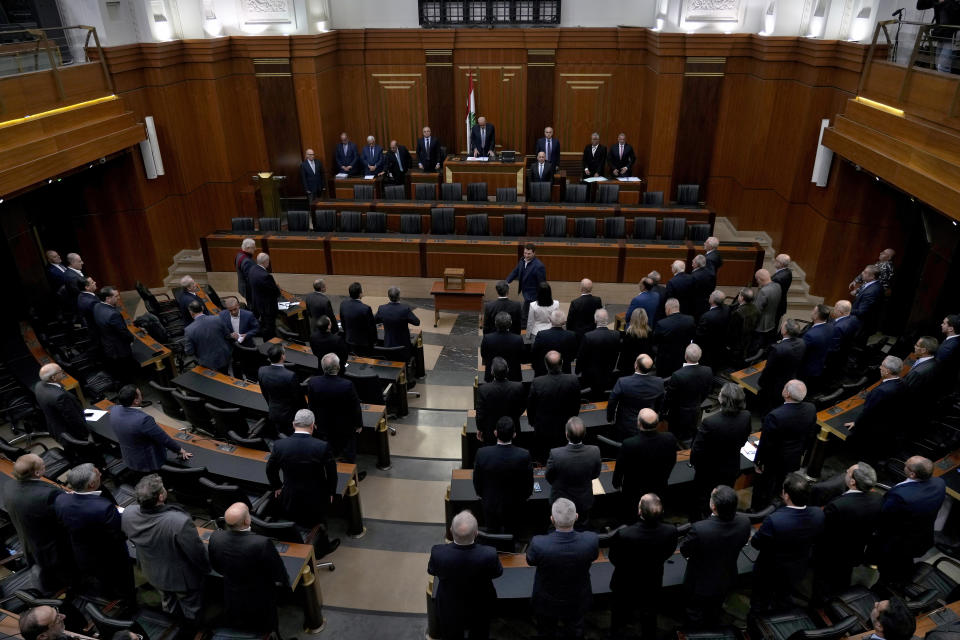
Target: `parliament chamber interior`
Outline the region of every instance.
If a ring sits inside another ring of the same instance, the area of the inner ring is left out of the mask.
[[[25,640],[223,638],[626,638],[696,640],[946,639],[960,628],[960,339],[960,0],[269,0],[0,0],[0,266],[10,277],[0,367],[0,633]]]

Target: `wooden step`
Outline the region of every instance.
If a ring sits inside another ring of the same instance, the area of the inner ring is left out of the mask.
[[[843,117],[876,130],[897,140],[905,142],[930,154],[941,158],[951,164],[960,165],[960,136],[956,131],[938,126],[928,121],[913,117],[908,114],[902,117],[869,106],[849,99]]]
[[[125,108],[122,100],[111,100],[92,105],[7,126],[0,129],[0,147],[5,149],[16,146],[22,145],[76,128],[90,122],[106,119],[125,113]]]

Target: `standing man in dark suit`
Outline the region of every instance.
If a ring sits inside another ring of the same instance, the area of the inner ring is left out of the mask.
[[[252,308],[253,304],[252,295],[249,285],[249,271],[256,263],[254,258],[254,254],[256,246],[255,240],[251,238],[245,238],[241,244],[241,249],[235,256],[234,260],[238,283],[238,292],[245,299],[247,306]]]
[[[493,381],[478,385],[476,409],[477,437],[486,445],[491,445],[497,442],[495,433],[497,424],[502,417],[509,417],[514,425],[514,435],[520,432],[519,418],[526,409],[527,397],[522,382],[508,380],[507,376],[509,368],[507,362],[500,356],[493,358],[490,368],[493,374]]]
[[[599,477],[601,469],[600,449],[594,445],[584,445],[583,441],[586,431],[583,421],[576,416],[568,420],[565,426],[567,446],[551,449],[547,462],[545,476],[551,487],[550,501],[555,501],[559,498],[567,498],[577,506],[577,511],[581,516],[580,523],[586,525],[594,500],[592,481]]]
[[[759,394],[763,406],[767,409],[773,408],[777,404],[784,385],[789,380],[796,377],[806,349],[806,344],[799,338],[800,332],[799,325],[794,319],[788,319],[783,322],[780,330],[782,339],[768,350],[765,366],[758,380]]]
[[[774,265],[775,271],[771,276],[771,280],[780,286],[780,297],[777,306],[775,322],[778,327],[782,318],[786,311],[787,307],[788,292],[792,284],[793,274],[790,268],[791,260],[790,256],[786,254],[778,254],[774,260]]]
[[[199,302],[193,301],[189,303],[188,309],[194,321],[185,330],[186,343],[184,352],[189,355],[195,354],[199,365],[227,374],[233,349],[230,340],[230,332],[219,317],[205,315]]]
[[[73,308],[77,297],[84,284],[85,276],[82,270],[84,263],[80,255],[76,253],[67,253],[67,269],[64,273],[65,278],[65,293],[70,303],[71,309]]]
[[[497,314],[495,321],[497,331],[483,336],[480,346],[481,360],[485,367],[484,381],[488,382],[492,380],[491,366],[494,358],[499,357],[505,360],[509,368],[508,379],[518,382],[522,382],[521,365],[524,345],[521,336],[510,332],[511,319],[507,312],[502,311]]]
[[[439,170],[443,159],[440,153],[440,143],[436,138],[432,137],[432,132],[430,127],[423,127],[422,132],[423,136],[417,140],[416,152],[418,161],[418,168],[428,172],[434,172]]]
[[[349,140],[347,133],[343,132],[340,135],[340,141],[335,150],[335,160],[338,173],[344,173],[350,176],[358,175],[362,173],[363,169],[356,144]]]
[[[100,339],[94,315],[94,307],[100,303],[96,293],[97,287],[96,281],[91,277],[87,277],[84,282],[83,289],[78,295],[76,302],[78,313],[86,325],[91,340],[95,346],[99,347]]]
[[[47,426],[47,431],[59,442],[63,443],[62,435],[66,433],[79,440],[87,440],[89,436],[89,431],[86,425],[82,405],[75,395],[65,390],[60,383],[66,376],[61,367],[55,363],[49,363],[40,367],[39,376],[40,380],[34,385],[34,392],[37,403],[43,413]]]
[[[275,439],[281,433],[290,436],[293,430],[292,423],[297,411],[305,407],[304,394],[294,371],[284,366],[285,358],[284,348],[278,344],[271,344],[266,353],[271,364],[259,367],[258,380],[262,395],[268,406],[268,418],[271,428],[267,435]]]
[[[323,163],[315,158],[313,149],[307,149],[305,152],[305,157],[300,166],[300,172],[301,184],[309,202],[313,202],[316,199],[320,198],[325,188],[325,182],[326,178]]]
[[[239,502],[230,506],[224,513],[225,530],[216,530],[210,537],[208,547],[211,568],[223,577],[224,619],[232,629],[267,633],[278,630],[278,616],[277,609],[280,592],[288,589],[289,579],[282,560],[272,540],[252,532],[249,508],[243,503]]]
[[[800,380],[789,380],[782,390],[783,404],[767,414],[763,419],[760,440],[754,460],[755,470],[753,508],[759,511],[766,507],[786,475],[800,468],[804,454],[811,444],[817,431],[815,405],[805,401],[806,387]]]
[[[340,366],[339,358],[334,354],[327,354],[321,358],[320,363],[324,375],[311,377],[307,384],[307,392],[308,404],[312,412],[311,416],[316,418],[317,436],[329,443],[334,456],[342,457],[346,462],[352,463],[356,462],[356,447],[357,435],[362,431],[362,413],[359,398],[353,383],[349,380],[339,376]],[[365,472],[360,473],[365,476]]]
[[[704,254],[710,267],[713,269],[715,277],[716,277],[723,262],[722,256],[718,250],[720,243],[718,238],[710,235],[704,242]]]
[[[696,284],[692,275],[685,272],[686,266],[684,262],[680,260],[675,260],[671,265],[672,276],[666,285],[665,292],[666,299],[675,298],[679,303],[681,313],[693,316],[695,309],[695,288]],[[657,317],[662,319],[662,314]]]
[[[316,328],[310,337],[310,345],[312,353],[316,356],[319,362],[322,357],[328,353],[332,353],[336,354],[341,362],[348,362],[349,351],[342,333],[331,334],[331,326],[332,319],[322,315],[317,322]]]
[[[58,523],[55,511],[55,499],[64,492],[59,486],[44,479],[45,466],[41,458],[34,454],[26,454],[18,457],[13,466],[14,481],[7,481],[3,487],[3,498],[4,510],[8,515],[18,535],[23,552],[29,565],[37,565],[40,585],[45,592],[53,593],[70,584],[74,577],[74,563],[67,533]]]
[[[602,177],[606,162],[607,150],[600,142],[600,135],[595,132],[591,134],[591,142],[584,147],[582,158],[582,174],[581,178]]]
[[[632,314],[637,308],[643,308],[647,315],[649,325],[654,326],[657,318],[657,314],[659,307],[660,295],[656,288],[653,280],[648,276],[642,279],[640,283],[641,292],[632,299],[625,314],[624,325],[629,326]]]
[[[680,312],[680,304],[676,298],[671,298],[666,301],[664,310],[665,316],[660,319],[655,326],[653,335],[654,343],[657,348],[656,363],[656,370],[658,375],[663,378],[669,377],[672,373],[681,367],[683,363],[685,350],[695,336],[695,323],[692,316]]]
[[[237,298],[231,296],[224,299],[225,309],[219,313],[219,319],[226,329],[231,339],[242,345],[246,341],[248,346],[253,342],[252,338],[259,334],[259,324],[252,312],[240,308]]]
[[[822,304],[817,304],[811,312],[812,325],[803,333],[802,338],[805,345],[804,355],[797,372],[797,377],[805,382],[810,389],[814,391],[822,387],[823,378],[828,350],[833,339],[833,325],[828,322],[830,315],[830,308]]]
[[[598,296],[592,295],[593,282],[585,277],[580,284],[580,295],[570,302],[567,318],[567,329],[577,334],[578,338],[582,338],[585,333],[591,331],[597,327],[594,315],[597,310],[603,308],[602,299]]]
[[[693,258],[692,263],[693,270],[690,275],[693,279],[693,313],[695,320],[699,320],[709,307],[709,299],[716,287],[716,274],[708,264],[703,254],[698,254]]]
[[[680,545],[680,552],[687,560],[684,582],[687,622],[695,627],[710,628],[718,623],[723,603],[736,584],[738,575],[738,558],[750,535],[751,527],[748,517],[736,513],[738,500],[736,492],[729,486],[719,485],[711,493],[709,500],[710,516],[706,519],[694,523]]]
[[[556,530],[546,535],[534,536],[526,552],[527,564],[536,568],[532,597],[532,606],[541,638],[557,637],[558,626],[563,623],[566,633],[563,637],[583,637],[584,616],[590,605],[592,594],[590,576],[590,567],[599,554],[599,539],[595,533],[588,531],[574,531],[574,525],[578,518],[575,504],[566,498],[560,498],[552,503],[551,518]]]
[[[554,138],[554,130],[550,125],[544,128],[544,137],[537,139],[535,147],[535,154],[539,156],[539,152],[543,152],[546,160],[554,167],[559,166],[561,151],[561,145],[558,139]]]
[[[636,506],[644,494],[655,493],[659,495],[666,492],[669,478],[677,460],[678,442],[671,432],[658,432],[659,415],[650,408],[640,410],[637,420],[638,433],[624,440],[619,450],[612,480],[613,486],[621,491],[621,510],[624,522],[631,523],[636,519]]]
[[[505,531],[516,532],[521,524],[524,508],[533,487],[533,469],[529,451],[512,445],[515,433],[514,420],[505,414],[497,420],[494,434],[496,445],[481,448],[477,453],[474,464],[473,479],[474,488],[482,503],[486,529],[493,534]]]
[[[958,334],[960,330],[960,314],[952,314],[946,316],[942,322],[941,327],[944,338],[937,349],[935,357],[939,368],[944,390],[949,392],[957,382],[958,372],[960,372],[960,338]]]
[[[120,302],[120,295],[116,288],[107,285],[100,290],[99,296],[103,304],[95,305],[94,310],[94,317],[100,337],[101,348],[110,374],[118,381],[133,379],[140,366],[133,360],[131,344],[134,340],[134,335],[129,331],[121,313],[117,308]]]
[[[648,408],[658,413],[661,409],[665,393],[663,378],[651,374],[653,367],[653,361],[648,354],[639,354],[634,363],[634,374],[621,377],[615,383],[607,404],[607,422],[615,424],[614,436],[621,441],[637,434],[638,416],[642,409]]]
[[[349,298],[342,301],[340,305],[340,320],[348,347],[359,355],[371,355],[377,339],[377,331],[372,308],[361,301],[363,296],[362,285],[358,282],[354,282],[348,288]]]
[[[409,325],[420,326],[420,320],[414,313],[409,304],[399,302],[400,290],[395,286],[388,289],[388,303],[379,307],[375,316],[375,322],[384,326],[384,347],[388,348],[401,346],[405,348],[405,353],[408,357],[412,346]]]
[[[735,304],[731,306],[726,335],[726,346],[732,366],[736,368],[742,366],[743,360],[756,352],[756,334],[755,330],[759,320],[760,313],[758,308],[754,303],[754,289],[747,287],[740,290]]]
[[[535,162],[531,164],[528,170],[528,182],[552,182],[554,176],[555,166],[546,160],[545,152],[539,152]]]
[[[368,135],[366,139],[366,144],[362,149],[360,153],[360,158],[363,175],[378,175],[383,172],[384,164],[384,155],[382,146],[377,144],[374,136]]]
[[[489,637],[490,613],[496,609],[496,592],[492,580],[502,575],[503,569],[496,550],[492,547],[475,543],[478,531],[478,522],[471,512],[465,510],[454,516],[451,526],[452,543],[433,545],[426,571],[437,578],[434,588],[441,637],[462,640],[465,632],[469,630],[469,637],[484,640]]]
[[[496,152],[495,129],[492,124],[487,124],[485,116],[480,116],[477,120],[477,124],[472,127],[470,137],[468,153],[474,157],[494,157]]]
[[[715,290],[709,295],[708,302],[709,308],[700,318],[695,331],[695,341],[701,348],[703,352],[701,363],[714,371],[718,371],[726,365],[726,350],[725,345],[730,314],[729,309],[724,303],[725,295],[722,290]]]
[[[578,337],[574,332],[563,327],[567,319],[563,311],[556,309],[550,313],[551,328],[538,331],[531,351],[531,363],[535,376],[546,375],[546,367],[543,359],[548,351],[556,351],[561,354],[564,373],[571,373],[570,363],[576,358],[578,349]]]
[[[555,351],[550,351],[545,357],[547,375],[536,377],[531,385],[527,406],[528,419],[535,431],[536,447],[533,453],[536,460],[542,463],[546,461],[551,448],[563,445],[565,433],[565,426],[570,418],[578,415],[580,408],[580,385],[575,375],[563,373],[561,355]]]
[[[859,319],[862,325],[859,341],[863,343],[878,330],[884,297],[884,287],[878,280],[879,269],[874,265],[867,265],[862,272],[863,285],[857,290],[851,313]]]
[[[905,462],[904,473],[907,479],[892,488],[884,496],[876,542],[875,556],[878,560],[881,580],[888,585],[900,585],[908,582],[913,570],[913,559],[924,555],[934,543],[934,526],[936,518],[945,497],[945,480],[933,476],[933,464],[929,459],[919,456],[912,456]]]
[[[754,586],[751,597],[750,615],[755,616],[770,610],[784,610],[792,606],[790,595],[795,588],[804,578],[809,568],[812,549],[823,533],[825,517],[821,508],[807,506],[809,491],[807,480],[801,472],[790,472],[782,483],[782,498],[785,504],[767,517],[750,542],[759,552],[754,567]]]
[[[626,137],[623,132],[618,135],[617,143],[610,147],[609,161],[611,172],[614,177],[628,177],[632,175],[632,166],[636,161],[636,157],[632,146],[625,141]]]
[[[612,609],[611,637],[618,639],[634,616],[634,609],[638,609],[641,622],[641,637],[652,639],[656,637],[656,618],[663,580],[664,564],[673,554],[677,545],[678,535],[676,526],[662,522],[662,502],[656,494],[646,493],[639,501],[639,522],[617,531],[611,541],[609,558],[615,569],[610,581],[610,588],[613,596]]]
[[[53,250],[47,250],[45,254],[47,262],[45,272],[52,291],[59,296],[66,283],[66,277],[67,267],[63,265],[61,257],[57,251]]]
[[[620,351],[620,333],[608,328],[609,318],[606,309],[600,308],[594,312],[594,329],[583,334],[578,353],[575,373],[579,375],[582,389],[591,388],[592,397],[599,400],[607,397],[608,390],[612,389],[617,378],[616,366]]]
[[[270,266],[270,256],[266,253],[260,253],[256,259],[256,265],[252,266],[248,273],[249,290],[253,298],[253,310],[261,325],[261,336],[265,342],[276,336],[276,321],[278,313],[278,301],[281,295],[281,291],[273,276],[268,270]]]
[[[182,319],[185,327],[190,325],[193,321],[193,317],[189,309],[189,304],[196,301],[200,306],[202,315],[207,313],[203,300],[197,295],[199,287],[195,280],[190,275],[185,275],[180,280],[180,290],[177,294],[176,299],[181,312]]]
[[[407,148],[403,145],[399,145],[396,140],[391,140],[389,146],[389,152],[386,153],[384,165],[384,184],[404,185],[406,181],[407,172],[412,168],[412,159]]]
[[[914,362],[909,371],[903,380],[907,395],[906,400],[911,408],[913,421],[919,427],[924,427],[931,417],[933,409],[937,402],[937,396],[940,390],[940,374],[935,355],[939,347],[938,341],[930,336],[923,336],[916,341],[913,352]]]
[[[847,300],[838,300],[834,306],[832,314],[833,337],[828,352],[826,366],[829,383],[839,383],[846,375],[851,351],[859,334],[861,326],[859,319],[851,314],[852,304]]]
[[[681,442],[687,442],[693,437],[697,428],[701,405],[713,387],[713,374],[709,367],[699,364],[702,352],[698,344],[690,343],[685,350],[685,361],[682,367],[676,370],[664,383],[666,395],[664,404],[668,412],[668,421],[670,430]]]
[[[293,423],[294,433],[288,438],[277,440],[267,461],[266,474],[270,485],[285,517],[310,530],[320,523],[319,540],[314,543],[315,549],[324,550],[322,556],[335,550],[340,544],[340,539],[328,540],[326,529],[326,514],[336,495],[337,481],[337,467],[329,445],[323,440],[312,436],[314,428],[314,413],[308,409],[301,409],[296,413]]]
[[[720,485],[733,486],[740,474],[741,466],[741,451],[751,432],[751,413],[745,409],[745,396],[741,387],[735,383],[724,383],[718,397],[721,410],[703,420],[697,430],[690,452],[690,463],[695,469],[694,482],[698,505],[699,518],[706,512],[705,507],[714,488]]]
[[[306,295],[304,299],[308,312],[311,334],[316,328],[316,324],[321,316],[326,316],[330,321],[330,333],[335,334],[339,332],[339,325],[332,306],[332,302],[326,294],[326,286],[323,279],[319,278],[313,282],[313,292]]]
[[[181,447],[177,442],[158,426],[154,418],[141,410],[142,400],[141,391],[134,385],[130,384],[122,387],[118,393],[119,404],[109,407],[110,424],[116,436],[124,463],[131,470],[143,475],[157,472],[166,461],[166,451],[174,452],[181,460],[189,460],[193,455]]]
[[[484,303],[484,309],[483,334],[491,333],[496,330],[495,323],[495,318],[498,313],[502,311],[509,313],[511,320],[511,332],[519,335],[521,331],[521,304],[508,298],[509,286],[506,281],[499,281],[495,286],[498,298]]]
[[[527,319],[530,303],[536,300],[540,283],[546,281],[546,273],[544,265],[535,255],[536,247],[531,243],[526,243],[523,252],[523,257],[505,280],[508,284],[518,279],[518,290],[524,302],[521,311],[521,320],[525,323]]]
[[[784,297],[779,285],[772,280],[768,270],[761,269],[756,272],[755,277],[758,284],[758,292],[756,298],[756,304],[760,314],[755,332],[755,344],[759,347],[764,347],[774,341],[780,324],[777,319],[780,302]]]
[[[895,429],[902,424],[905,417],[905,387],[899,377],[903,364],[902,360],[894,356],[886,356],[880,365],[881,383],[865,396],[862,410],[854,422],[848,422],[844,424],[851,432],[846,441],[848,446],[869,461],[875,462],[886,457],[896,442]]]
[[[54,505],[58,520],[68,532],[84,593],[109,599],[120,598],[133,605],[135,597],[133,571],[126,543],[126,538],[121,529],[121,514],[113,502],[101,494],[101,473],[92,463],[83,463],[70,470],[67,475],[66,483],[73,493],[60,493],[56,498]]]

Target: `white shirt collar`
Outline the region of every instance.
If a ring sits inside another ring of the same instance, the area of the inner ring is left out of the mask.
[[[845,491],[843,495],[852,494],[858,494],[862,493],[860,490],[856,489],[847,489],[849,490]]]
[[[822,325],[826,324],[825,320],[820,322],[817,322],[813,324],[811,328]]]
[[[71,270],[80,275],[83,275],[81,271],[72,267],[67,267]]]
[[[697,363],[688,363],[684,362],[682,366],[684,367],[693,366],[697,366]]]
[[[955,334],[945,337],[944,342],[943,340],[944,344],[947,340],[956,338],[960,337],[960,335],[956,334]]]
[[[807,506],[803,506],[785,505],[790,509],[801,510],[805,510]]]
[[[97,490],[95,491],[75,492],[77,496],[78,495],[89,495],[100,496],[102,492],[101,490]]]
[[[926,361],[930,360],[934,358],[934,356],[925,356],[927,357],[918,358],[915,362],[914,367]]]

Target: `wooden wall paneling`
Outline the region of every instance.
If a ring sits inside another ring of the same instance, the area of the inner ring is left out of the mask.
[[[351,140],[356,143],[358,150],[364,145],[367,135],[374,134],[373,125],[369,120],[367,87],[365,69],[362,64],[354,63],[339,66],[337,73],[333,75],[334,84],[325,90],[339,93],[342,122],[341,129],[349,134]],[[332,143],[336,144],[339,139],[339,130],[334,136]]]
[[[333,274],[343,274],[421,277],[419,239],[409,241],[399,238],[378,244],[376,251],[370,251],[370,241],[358,238],[352,240],[347,237],[331,237],[329,242]]]
[[[629,84],[630,77],[637,81],[642,81],[643,90],[640,101],[633,105],[634,111],[639,117],[639,121],[635,125],[638,129],[637,136],[633,144],[637,158],[635,166],[634,175],[641,176],[648,180],[646,191],[662,190],[653,188],[650,183],[650,177],[651,158],[654,152],[652,148],[653,128],[656,120],[655,114],[657,87],[657,73],[647,66],[643,66],[635,70],[631,69],[624,80],[625,85]]]
[[[338,67],[330,66],[317,72],[318,111],[316,115],[320,122],[320,126],[324,136],[322,140],[311,142],[321,148],[314,151],[323,159],[330,176],[335,175],[335,148],[339,140],[339,135],[344,129],[344,124],[342,106],[337,86],[339,81]]]
[[[648,181],[647,191],[664,191],[664,200],[668,202],[675,199],[673,177],[673,163],[675,156],[676,138],[682,94],[683,78],[680,73],[657,74],[653,111],[652,132],[650,143],[650,153],[647,177]]]
[[[613,83],[616,67],[592,65],[557,65],[556,102],[557,124],[554,128],[566,151],[579,170],[581,164],[580,160],[584,147],[589,144],[593,131],[600,135],[601,144],[608,146],[614,137],[619,123],[613,122],[614,106],[614,90]]]
[[[677,129],[673,174],[675,184],[697,184],[701,186],[700,199],[705,197],[718,120],[724,69],[726,57],[687,57],[684,73],[682,99]],[[675,192],[675,188],[671,188],[671,197]]]
[[[428,116],[426,107],[427,93],[424,67],[404,66],[368,66],[367,71],[369,121],[372,123],[372,132],[385,150],[389,149],[390,140],[395,139],[415,156],[416,141]]]
[[[556,49],[527,49],[527,95],[526,128],[527,134],[520,151],[525,154],[533,155],[537,139],[543,136],[543,130],[548,126],[554,127],[554,135],[558,137],[557,126],[554,122],[555,73],[556,69]],[[561,151],[567,141],[561,140]]]
[[[499,242],[494,241],[482,242],[464,240],[462,243],[452,243],[448,240],[432,242],[428,238],[425,242],[426,264],[426,277],[442,277],[444,269],[453,267],[464,268],[467,278],[482,278],[499,280],[504,278],[517,263],[517,243],[506,240]]]
[[[299,178],[299,165],[301,161],[300,134],[296,105],[296,97],[289,58],[257,58],[253,60],[257,84],[262,118],[270,169],[276,175],[286,176],[287,181],[281,191],[298,193],[303,189],[298,186]]]
[[[470,74],[472,74],[476,101],[477,117],[483,116],[495,127],[497,151],[508,150],[522,151],[525,139],[526,93],[526,52],[519,49],[455,49],[454,54],[455,93],[454,104],[460,104],[457,131],[456,151],[465,151],[467,147],[465,116]],[[456,152],[448,149],[448,153]]]
[[[456,136],[458,116],[464,110],[457,108],[460,103],[454,94],[455,78],[452,49],[446,48],[433,49],[428,47],[425,51],[425,70],[427,105],[427,120],[422,124],[431,126],[431,133],[442,145],[447,147],[448,153],[457,153]],[[417,130],[417,137],[421,136],[421,131]],[[415,147],[411,147],[411,153],[415,153]]]

